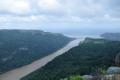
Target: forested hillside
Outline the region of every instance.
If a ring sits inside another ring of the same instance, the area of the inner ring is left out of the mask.
[[[105,33],[100,36],[104,38],[104,39],[116,41],[120,41],[120,33]]]
[[[66,45],[68,42],[72,40],[73,39],[64,36],[60,34],[45,32],[37,30],[0,30],[0,73],[2,73],[18,67],[20,67],[24,65],[28,64],[34,61],[52,53]]]
[[[118,41],[112,41],[101,39],[96,39],[86,38],[85,41],[78,46],[70,50],[64,54],[58,57],[52,61],[47,64],[47,65],[40,69],[23,78],[22,80],[58,80],[63,79],[67,77],[69,77],[73,75],[78,75],[97,74],[95,73],[98,69],[102,69],[105,70],[112,65],[114,65],[114,61],[115,57],[120,51],[120,42]],[[66,78],[65,80],[67,80]]]

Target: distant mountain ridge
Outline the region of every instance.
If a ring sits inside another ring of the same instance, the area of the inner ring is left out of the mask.
[[[104,38],[104,39],[116,41],[120,41],[120,33],[105,33],[100,36]]]
[[[65,36],[61,34],[55,33],[46,32],[39,30],[0,30],[0,73],[2,73],[18,67],[20,67],[24,65],[26,65],[34,61],[50,54],[56,51],[64,46],[72,40],[74,39]]]

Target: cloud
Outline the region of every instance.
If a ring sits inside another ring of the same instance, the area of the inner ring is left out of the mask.
[[[92,1],[90,0],[85,0],[87,1],[81,0],[73,0],[75,1],[71,0],[50,0],[52,1],[46,0],[41,0],[38,2],[39,8],[38,6],[40,13],[49,15],[60,16],[72,16],[87,17],[91,17],[99,15],[103,10],[103,9],[102,5],[101,5],[97,3],[92,3]]]
[[[1,0],[0,3],[0,14],[17,14],[15,15],[19,14],[18,15],[22,14],[26,14],[29,13],[30,9],[30,6],[28,1],[26,0]]]
[[[42,10],[47,11],[59,11],[57,10],[61,9],[62,5],[60,4],[59,0],[50,0],[52,1],[46,0],[42,0],[38,1],[39,8]]]
[[[45,22],[52,23],[76,23],[86,23],[105,22],[114,21],[119,22],[120,14],[120,0],[1,0],[0,3],[0,22],[7,22],[11,23],[18,22],[27,22],[28,24],[32,22],[47,23]]]
[[[11,23],[9,22],[14,23],[19,22],[26,23],[37,22],[41,23],[39,22],[48,22],[48,17],[47,17],[43,15],[33,16],[35,15],[27,16],[13,16],[15,17],[8,15],[4,15],[6,16],[0,16],[0,23],[7,23],[7,22]]]
[[[106,0],[106,4],[105,5],[107,13],[108,13],[113,17],[119,17],[120,19],[120,0]]]

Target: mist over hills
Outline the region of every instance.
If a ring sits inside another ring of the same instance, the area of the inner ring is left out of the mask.
[[[104,38],[104,39],[116,41],[120,41],[120,33],[105,33],[100,36]]]

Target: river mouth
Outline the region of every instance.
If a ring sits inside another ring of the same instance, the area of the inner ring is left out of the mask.
[[[31,73],[32,72],[33,72],[38,69],[39,69],[44,66],[49,62],[51,61],[58,56],[63,54],[72,48],[78,46],[80,42],[84,40],[84,38],[80,39],[76,39],[70,42],[65,46],[61,49],[45,57],[30,64],[16,69],[12,70],[1,75],[0,76],[0,80],[19,80],[23,77]]]

